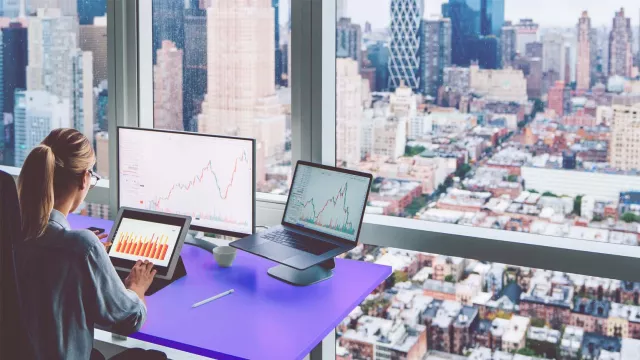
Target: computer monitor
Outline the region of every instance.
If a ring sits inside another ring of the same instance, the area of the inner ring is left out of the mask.
[[[256,143],[254,139],[239,138],[201,134],[147,129],[120,127],[118,131],[118,202],[120,206],[184,215],[192,216],[191,230],[195,230],[236,237],[243,237],[255,233],[255,186],[256,182],[255,163]]]

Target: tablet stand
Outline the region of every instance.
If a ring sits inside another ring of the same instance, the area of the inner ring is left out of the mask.
[[[180,256],[175,268],[174,273],[172,278],[168,280],[156,278],[153,281],[151,285],[145,294],[146,296],[150,296],[154,294],[165,287],[169,285],[173,282],[183,277],[187,274],[183,261]],[[127,272],[118,270],[117,272],[122,280],[124,281],[130,272]]]
[[[298,270],[285,265],[280,265],[273,267],[268,270],[268,275],[285,282],[297,286],[308,286],[328,279],[333,276],[333,271],[335,268],[335,263],[334,259],[330,259],[319,264],[311,267],[305,270]]]

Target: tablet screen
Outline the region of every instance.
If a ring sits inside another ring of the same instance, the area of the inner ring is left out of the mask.
[[[168,267],[171,256],[178,241],[181,231],[181,227],[167,224],[152,222],[129,218],[122,218],[116,233],[113,238],[115,240],[112,245],[109,252],[109,257],[132,261],[147,260],[160,267]]]

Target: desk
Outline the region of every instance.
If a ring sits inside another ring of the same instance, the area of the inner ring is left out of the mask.
[[[147,299],[149,317],[140,332],[133,334],[132,338],[216,359],[301,359],[312,352],[322,352],[316,348],[369,294],[392,273],[389,267],[361,262],[337,259],[334,276],[329,280],[304,288],[290,286],[269,276],[266,271],[275,264],[270,261],[239,251],[232,268],[224,269],[218,267],[209,252],[193,246],[184,246],[181,254],[188,274]],[[68,217],[72,228],[79,229],[93,226],[110,230],[113,222],[72,215]],[[236,293],[194,309],[190,308],[192,304],[232,288]]]

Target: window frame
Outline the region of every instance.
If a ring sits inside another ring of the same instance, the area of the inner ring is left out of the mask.
[[[439,254],[523,266],[615,279],[640,281],[640,262],[640,247],[602,243],[516,232],[478,228],[386,216],[366,215],[360,239],[363,244]],[[336,144],[336,125],[335,121],[336,99],[336,68],[335,61],[336,1],[306,0],[291,2],[292,96],[292,161],[305,160],[335,166]],[[152,19],[151,0],[114,0],[126,12],[126,26],[121,24],[115,31],[120,35],[132,28],[137,30],[137,36],[123,36],[126,63],[116,67],[115,75],[119,76],[126,88],[116,87],[115,103],[120,102],[127,105],[127,112],[120,106],[117,121],[128,126],[153,127],[153,90],[151,25]],[[257,193],[257,225],[270,226],[280,223],[286,201],[286,196]],[[112,199],[117,195],[117,185],[112,179],[110,188]],[[132,97],[127,96],[127,91],[136,95]],[[137,64],[133,70],[130,64]],[[116,140],[111,144],[116,147]]]
[[[531,234],[447,224],[411,219],[366,214],[360,238],[363,244],[402,249],[486,261],[621,280],[640,281],[640,247]],[[322,113],[322,129],[333,129],[333,141],[324,140],[319,158],[324,165],[335,165],[335,104],[336,50],[335,45],[336,1],[309,0],[317,6],[321,6],[323,11],[316,11],[313,15],[322,17],[313,19],[312,24],[321,23],[318,30],[322,38],[322,60],[321,64],[312,63],[314,73],[319,71],[322,75],[321,91],[316,87],[311,90],[318,100],[311,102],[315,106],[311,112]],[[333,113],[327,114],[328,109],[333,109]],[[315,33],[314,44],[319,35]],[[325,86],[333,86],[327,90]],[[320,65],[322,70],[316,69]]]
[[[640,247],[635,247],[497,230],[467,227],[394,217],[366,215],[360,240],[365,244],[446,255],[616,279],[640,281],[640,263]],[[292,22],[292,60],[292,100],[292,138],[293,160],[308,160],[328,165],[335,165],[335,87],[336,83],[335,54],[336,1],[306,0],[291,2]],[[140,66],[152,62],[151,23],[152,19],[151,0],[108,0],[107,5],[107,16],[110,20],[107,25],[108,82],[111,89],[109,96],[109,144],[110,180],[101,180],[96,188],[87,197],[88,202],[103,204],[117,204],[117,126],[153,127],[153,103],[152,66]],[[286,196],[257,193],[257,224],[272,225],[280,222],[286,201]],[[0,170],[5,171],[17,178],[21,169],[14,167],[0,166]],[[113,217],[117,209],[113,206],[110,211]]]

